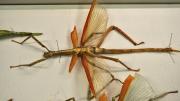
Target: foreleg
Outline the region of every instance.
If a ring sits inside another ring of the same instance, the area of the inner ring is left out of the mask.
[[[18,67],[27,66],[29,67],[41,62],[46,60],[48,58],[44,58],[37,60],[28,64],[23,64],[15,66],[10,66],[10,68],[14,68]]]
[[[37,38],[32,35],[31,35],[26,38],[21,42],[20,42],[13,40],[12,41],[16,43],[21,44],[21,45],[29,39],[31,38],[35,40],[40,46],[44,48],[48,51],[50,51],[44,44],[40,42]]]

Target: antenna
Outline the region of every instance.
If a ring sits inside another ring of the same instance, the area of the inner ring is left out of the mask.
[[[59,49],[59,47],[58,40],[56,40],[58,51]],[[61,54],[59,57],[59,64],[60,62]]]
[[[173,63],[175,64],[175,61],[173,57],[172,58],[172,53],[168,53]]]
[[[171,48],[172,42],[172,38],[173,34],[172,32],[170,38],[168,48]],[[169,56],[171,59],[174,64],[175,62],[175,61],[173,57],[171,52],[168,52]]]
[[[170,48],[170,47],[172,43],[172,37],[173,33],[171,33],[171,34],[168,47]]]

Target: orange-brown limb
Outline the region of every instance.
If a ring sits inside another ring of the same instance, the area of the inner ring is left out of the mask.
[[[110,32],[114,30],[120,34],[124,37],[134,45],[139,45],[145,43],[143,42],[138,43],[133,40],[129,35],[128,37],[128,34],[124,32],[124,31],[119,28],[115,26],[110,26],[103,35],[103,36],[100,42],[97,46],[98,47],[100,47],[104,40]]]

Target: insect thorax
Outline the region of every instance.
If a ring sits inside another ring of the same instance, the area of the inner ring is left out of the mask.
[[[87,53],[95,53],[95,47],[76,47],[78,48],[74,48],[75,55],[76,53],[79,57],[80,56]]]

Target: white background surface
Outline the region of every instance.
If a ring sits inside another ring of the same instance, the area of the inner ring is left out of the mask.
[[[85,97],[87,93],[87,81],[82,67],[79,63],[70,75],[68,69],[70,58],[68,57],[62,57],[59,64],[58,58],[49,59],[31,68],[10,69],[9,65],[16,65],[33,61],[42,57],[42,55],[45,50],[38,46],[33,40],[29,40],[24,46],[11,42],[10,39],[0,40],[0,101],[5,101],[10,98],[14,98],[15,101],[62,101],[68,98],[75,96],[79,98]],[[166,7],[133,7],[112,8],[107,8],[109,19],[108,25],[115,25],[121,28],[131,36],[134,40],[141,41],[145,41],[144,45],[134,47],[121,36],[119,36],[116,32],[112,32],[104,42],[103,47],[110,48],[128,48],[151,47],[167,47],[169,43],[170,33],[173,33],[172,47],[175,48],[180,49],[180,8],[171,6]],[[84,24],[87,13],[87,9],[67,8],[60,8],[38,9],[26,7],[22,7],[21,9],[15,9],[11,6],[12,8],[5,9],[1,5],[0,14],[0,26],[18,31],[43,32],[43,36],[37,37],[52,50],[57,50],[56,40],[58,40],[60,49],[71,48],[70,33],[74,25],[77,25],[78,32],[81,33],[83,24]],[[141,54],[119,55],[114,55],[114,56],[122,59],[127,64],[133,68],[141,68],[140,74],[147,78],[153,87],[158,92],[173,90],[180,90],[180,54],[174,52],[173,56],[175,63],[172,62],[168,54],[164,53],[160,54],[150,53],[143,53]],[[180,101],[180,94],[173,94],[175,95],[170,95],[162,99],[162,101]],[[25,38],[12,38],[16,40],[22,40]]]

